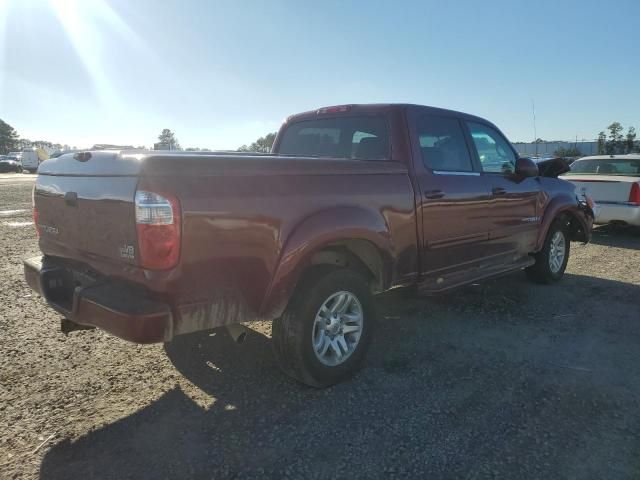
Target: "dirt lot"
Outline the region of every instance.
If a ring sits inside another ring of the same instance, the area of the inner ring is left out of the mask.
[[[167,345],[137,346],[96,331],[75,332],[66,337],[58,331],[59,317],[29,291],[22,278],[21,259],[38,252],[30,215],[31,177],[0,177],[0,245],[4,254],[0,263],[0,478],[68,479],[73,478],[373,478],[377,477],[468,478],[640,478],[640,232],[627,229],[599,229],[588,247],[574,244],[566,278],[554,287],[533,286],[520,273],[435,299],[422,299],[400,292],[378,298],[383,317],[366,367],[354,380],[320,392],[293,383],[278,371],[269,344],[270,325],[257,324],[244,345],[235,346],[224,332],[189,335]]]

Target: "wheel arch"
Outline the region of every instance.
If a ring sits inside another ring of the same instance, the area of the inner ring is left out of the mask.
[[[538,234],[536,245],[536,252],[541,250],[551,225],[557,220],[561,220],[565,224],[569,237],[569,241],[580,241],[586,243],[589,241],[590,226],[585,213],[580,207],[575,197],[568,195],[563,195],[553,199],[546,208]]]
[[[261,308],[266,317],[276,318],[282,314],[297,284],[305,274],[318,267],[334,266],[342,268],[351,268],[365,275],[370,281],[370,287],[374,293],[386,290],[392,282],[393,261],[393,245],[388,225],[381,214],[359,207],[339,207],[322,211],[300,222],[288,237],[285,243],[276,269]]]

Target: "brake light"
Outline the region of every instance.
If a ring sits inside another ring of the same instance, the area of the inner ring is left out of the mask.
[[[629,197],[629,203],[635,204],[636,205],[640,205],[640,183],[636,182],[632,184]]]
[[[180,206],[177,198],[170,195],[146,191],[137,191],[135,195],[135,210],[139,254],[142,267],[154,270],[160,270],[172,268],[177,264],[179,258],[181,238],[180,225]]]
[[[341,113],[349,111],[351,109],[351,105],[339,105],[341,106],[336,106],[326,107],[318,109],[316,113],[318,114],[337,113]]]

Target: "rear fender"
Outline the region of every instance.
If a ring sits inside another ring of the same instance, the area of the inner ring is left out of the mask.
[[[289,234],[279,259],[278,265],[266,295],[261,309],[264,317],[277,318],[282,314],[297,283],[306,268],[310,265],[314,253],[344,240],[364,240],[369,242],[381,253],[383,277],[381,283],[384,289],[389,285],[392,260],[393,245],[388,225],[382,215],[360,207],[338,207],[320,211],[302,220]]]

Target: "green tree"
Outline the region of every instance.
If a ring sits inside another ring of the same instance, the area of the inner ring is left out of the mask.
[[[180,150],[180,145],[174,133],[169,129],[164,128],[158,137],[159,143],[163,144],[168,145],[170,150]]]
[[[630,126],[627,131],[625,145],[625,149],[626,153],[631,153],[635,151],[635,147],[636,133],[634,126]]]
[[[274,133],[270,133],[265,136],[258,139],[249,146],[244,145],[238,148],[238,152],[252,152],[269,153],[273,145],[276,135],[275,131]]]
[[[619,153],[622,151],[623,143],[623,126],[618,122],[614,122],[606,128],[609,130],[609,140],[607,143],[607,154],[613,154]]]
[[[598,154],[602,154],[601,155],[606,153],[606,135],[604,131],[601,131],[598,135],[597,146],[598,150]]]
[[[19,145],[19,137],[15,129],[5,122],[0,119],[0,154],[6,154],[16,149]]]

